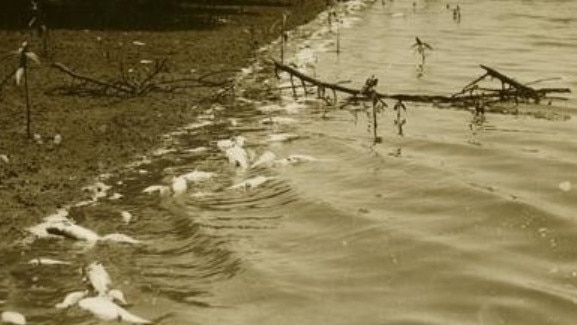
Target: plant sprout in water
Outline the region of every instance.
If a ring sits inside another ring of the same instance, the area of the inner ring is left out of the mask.
[[[427,53],[428,52],[426,51],[433,50],[433,47],[429,44],[425,42],[424,42],[418,37],[415,38],[416,42],[411,46],[415,51],[415,52],[419,54],[421,59],[421,65],[424,65],[426,60]]]
[[[394,107],[394,109],[396,112],[396,118],[394,121],[394,125],[396,125],[398,130],[398,134],[399,136],[403,136],[404,135],[403,131],[403,127],[406,123],[406,113],[407,109],[403,102],[400,100],[398,100]]]
[[[478,139],[478,134],[484,130],[484,125],[486,121],[485,112],[485,104],[480,98],[475,104],[475,109],[473,112],[473,116],[469,123],[469,128],[471,132],[471,138],[468,142],[475,145],[479,145],[481,144]]]

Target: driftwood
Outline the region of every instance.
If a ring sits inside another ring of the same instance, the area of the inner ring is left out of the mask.
[[[450,96],[436,95],[389,94],[381,93],[376,91],[369,96],[361,89],[357,89],[343,86],[338,84],[325,82],[309,76],[301,72],[295,68],[277,61],[273,60],[276,76],[280,70],[287,73],[291,76],[291,82],[294,77],[300,79],[306,90],[306,83],[318,88],[319,97],[323,97],[327,89],[332,90],[335,104],[337,100],[337,92],[344,93],[352,96],[356,99],[392,99],[404,102],[416,102],[445,104],[466,105],[477,102],[481,100],[485,103],[504,101],[512,99],[516,101],[520,99],[533,99],[536,103],[551,93],[567,93],[572,92],[567,88],[546,88],[536,89],[522,84],[492,68],[482,65],[481,66],[486,72],[485,74],[468,84],[459,92]],[[502,85],[501,89],[482,88],[478,86],[479,82],[487,77],[492,77],[501,81]],[[293,82],[293,91],[297,93]]]

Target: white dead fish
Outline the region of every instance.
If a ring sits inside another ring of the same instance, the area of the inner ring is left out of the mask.
[[[28,261],[28,264],[35,265],[33,266],[48,265],[69,265],[72,263],[63,261],[47,258],[35,258]]]
[[[110,196],[107,198],[110,200],[118,200],[124,197],[122,194],[118,193],[114,192],[116,193],[114,193]]]
[[[216,174],[211,172],[207,172],[195,170],[194,171],[178,176],[184,178],[186,181],[196,183],[200,182],[207,181],[213,178]]]
[[[279,133],[277,134],[272,134],[268,136],[267,141],[268,142],[285,142],[294,140],[298,138],[299,138],[299,136],[293,133]]]
[[[89,282],[94,290],[98,295],[103,296],[107,294],[109,290],[109,286],[111,285],[111,280],[109,275],[102,264],[98,262],[93,262],[85,268],[85,272]]]
[[[129,224],[133,217],[131,213],[127,211],[121,211],[121,215],[123,223],[125,224]]]
[[[108,234],[100,238],[100,240],[105,241],[112,241],[122,243],[137,244],[141,244],[142,242],[131,237],[130,236],[118,233],[114,233],[112,234]]]
[[[268,125],[286,125],[293,124],[297,122],[297,120],[293,118],[280,116],[275,116],[273,117],[265,118],[260,121],[261,124]]]
[[[143,59],[139,61],[141,62],[139,63],[144,64],[151,64],[155,62],[152,60],[147,59]]]
[[[189,153],[199,153],[204,152],[208,150],[208,148],[204,147],[199,147],[195,148],[184,150],[184,152]]]
[[[92,198],[96,200],[107,196],[107,191],[111,189],[112,187],[101,182],[96,182],[95,184],[88,186],[83,187],[82,190],[88,192],[92,194]]]
[[[112,298],[113,301],[116,301],[123,305],[128,305],[128,304],[124,296],[123,292],[117,289],[111,289],[108,293],[108,297]]]
[[[65,309],[77,304],[77,303],[88,295],[88,290],[83,290],[85,291],[78,291],[72,292],[67,294],[62,302],[55,305],[55,308],[60,309]]]
[[[6,311],[1,313],[0,319],[2,323],[19,325],[24,325],[26,324],[26,320],[24,316],[20,313],[11,311]]]
[[[310,162],[317,161],[317,159],[313,157],[305,155],[293,154],[294,155],[290,155],[286,158],[275,160],[274,163],[275,166],[286,166],[293,165],[305,162]]]
[[[227,149],[225,153],[228,158],[230,163],[238,167],[244,168],[248,168],[249,166],[249,159],[248,154],[240,145],[236,145],[232,147]]]
[[[252,168],[260,166],[271,167],[274,162],[277,158],[276,154],[270,151],[266,151],[252,164],[251,168]]]
[[[225,151],[235,146],[243,147],[246,141],[246,138],[242,136],[237,136],[230,139],[220,140],[217,142],[217,146],[221,151]]]
[[[56,134],[53,139],[54,146],[55,145],[60,145],[62,141],[62,136],[60,134]]]
[[[81,308],[92,313],[93,315],[102,320],[109,321],[122,321],[134,324],[152,324],[152,322],[150,321],[130,313],[110,300],[111,298],[99,296],[97,297],[91,297],[83,299],[78,303]]]
[[[34,141],[38,144],[43,144],[42,136],[39,134],[34,134],[33,137]]]
[[[132,44],[138,46],[145,46],[146,44],[146,43],[139,41],[133,41]]]
[[[89,242],[95,242],[100,239],[99,235],[93,231],[87,228],[72,223],[66,222],[57,222],[59,223],[54,223],[45,228],[48,234],[55,235],[77,240],[83,240]]]
[[[161,185],[153,185],[146,188],[141,192],[145,193],[150,194],[157,192],[162,195],[165,195],[169,193],[170,191],[170,190],[167,186]]]
[[[270,180],[274,179],[273,177],[259,176],[252,178],[242,182],[229,187],[228,189],[235,190],[249,190],[254,189],[269,181]]]
[[[3,154],[0,154],[0,161],[1,161],[7,164],[9,163],[9,159],[7,155]]]
[[[563,182],[562,182],[558,185],[559,189],[565,192],[567,192],[571,191],[572,187],[572,186],[571,182],[567,181]]]
[[[172,181],[171,187],[173,192],[174,196],[180,195],[186,192],[188,187],[186,179],[182,177],[174,177]]]

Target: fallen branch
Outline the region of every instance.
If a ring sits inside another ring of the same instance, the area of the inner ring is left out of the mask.
[[[111,83],[103,81],[87,76],[78,73],[70,69],[61,63],[54,63],[50,66],[76,79],[97,85],[102,87],[106,89],[110,88],[122,93],[130,94],[132,93],[132,89],[128,87],[119,85],[116,83]]]
[[[347,87],[334,83],[325,82],[307,75],[301,72],[295,68],[277,61],[273,60],[276,76],[280,70],[287,73],[292,77],[300,79],[303,84],[307,83],[318,88],[319,95],[323,95],[327,89],[332,90],[336,101],[336,93],[339,92],[353,96],[354,99],[363,99],[365,100],[372,99],[373,94],[377,99],[390,99],[399,100],[405,102],[416,102],[446,104],[467,105],[481,100],[486,103],[504,101],[512,98],[516,100],[518,98],[529,98],[533,99],[537,102],[551,93],[571,93],[570,89],[566,88],[549,88],[535,89],[520,83],[494,69],[481,65],[481,67],[487,72],[468,84],[460,92],[450,96],[436,95],[389,94],[374,92],[370,99],[363,91],[363,89],[358,89]],[[503,85],[501,89],[483,88],[479,87],[478,83],[489,76],[501,80]],[[293,82],[292,83],[293,92],[297,93]],[[505,85],[510,86],[505,89]]]
[[[209,78],[220,75],[238,71],[227,70],[211,72],[196,78],[181,78],[169,80],[158,80],[161,74],[167,71],[167,67],[166,60],[155,61],[154,67],[137,76],[127,76],[122,65],[119,79],[112,81],[106,81],[76,72],[61,63],[53,63],[52,67],[83,83],[77,88],[66,88],[67,92],[71,94],[95,94],[94,88],[89,88],[90,85],[98,87],[98,91],[95,93],[106,94],[110,90],[126,96],[142,96],[152,92],[169,93],[182,89],[186,89],[200,87],[216,88],[229,86],[234,82],[229,78],[217,81],[209,80]]]

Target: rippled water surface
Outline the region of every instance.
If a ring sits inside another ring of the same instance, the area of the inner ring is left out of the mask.
[[[379,116],[381,143],[373,146],[365,114],[333,109],[327,111],[313,96],[295,102],[289,89],[281,92],[282,100],[250,103],[245,100],[216,107],[204,116],[205,122],[167,136],[167,150],[151,155],[150,159],[102,180],[123,197],[117,200],[101,199],[98,204],[70,209],[70,218],[102,235],[119,232],[144,241],[140,245],[106,242],[89,245],[66,240],[40,239],[7,245],[0,253],[3,261],[0,295],[6,309],[22,311],[32,324],[100,324],[98,320],[75,307],[65,311],[53,308],[67,292],[84,289],[80,266],[100,260],[112,277],[112,286],[125,292],[131,312],[164,324],[574,324],[577,317],[577,188],[577,156],[576,119],[571,117],[577,104],[575,94],[568,94],[569,101],[554,101],[552,105],[520,105],[524,109],[561,112],[562,118],[538,118],[528,115],[487,114],[484,127],[470,131],[471,112],[409,103],[403,137],[396,135],[391,108]],[[325,16],[290,35],[291,62],[321,80],[350,82],[350,87],[359,87],[372,73],[379,78],[379,92],[450,95],[484,72],[477,65],[489,65],[524,82],[545,78],[557,78],[533,86],[577,88],[577,1],[462,1],[460,23],[442,1],[396,1],[378,2],[355,8],[352,1],[339,32],[340,55],[336,56],[336,26],[329,32]],[[269,150],[280,159],[296,154],[314,157],[314,161],[241,169],[230,164],[215,142],[236,135],[245,136],[247,152],[256,157]],[[187,191],[178,195],[143,194],[145,187],[157,184],[170,186],[173,177],[196,170],[216,173],[211,179],[188,183]],[[420,59],[410,48],[416,36],[432,45],[420,77],[416,68]],[[69,261],[71,265],[28,265],[27,261],[40,256]],[[237,190],[229,186],[259,176],[268,177],[261,186]],[[266,137],[276,133],[293,133],[299,138],[286,142],[269,142]],[[297,123],[276,125],[260,122],[277,116],[293,118]],[[120,211],[129,211],[135,218],[128,224],[123,224]],[[255,77],[274,79],[270,71]],[[289,84],[285,75],[279,84]],[[270,108],[286,108],[271,113]]]

